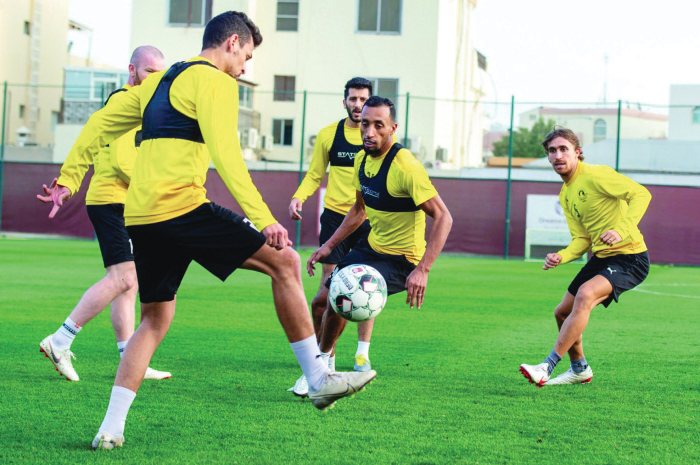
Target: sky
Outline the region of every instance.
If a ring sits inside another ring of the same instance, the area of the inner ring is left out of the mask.
[[[508,101],[514,94],[516,102],[599,102],[603,100],[607,74],[607,102],[619,100],[664,105],[668,104],[670,84],[700,84],[700,34],[698,30],[700,2],[673,0],[654,1],[644,0],[578,0],[478,0],[473,19],[472,45],[487,57],[489,74],[495,90],[486,99]],[[608,58],[607,73],[604,62],[606,54]],[[508,112],[500,111],[499,120]]]
[[[668,104],[670,84],[700,84],[700,35],[697,24],[700,13],[700,2],[673,0],[654,1],[646,0],[477,0],[472,26],[472,45],[487,57],[491,88],[486,100],[508,102],[513,94],[517,102],[602,102],[605,94],[607,102],[625,101],[664,105]],[[130,34],[131,0],[69,0],[70,18],[94,28],[92,55],[94,60],[122,68],[127,66],[130,55]],[[507,124],[508,112],[500,105],[494,119]],[[494,105],[486,111],[494,116]],[[524,103],[516,112],[526,110]],[[607,54],[607,73],[604,61]]]

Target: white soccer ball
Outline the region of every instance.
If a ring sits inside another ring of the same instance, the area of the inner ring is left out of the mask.
[[[358,322],[373,319],[378,315],[386,304],[387,296],[387,286],[384,278],[374,267],[358,264],[348,266],[336,272],[331,281],[328,298],[334,311],[347,320]]]

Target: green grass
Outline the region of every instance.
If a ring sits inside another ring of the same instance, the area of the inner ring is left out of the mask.
[[[355,398],[341,400],[332,411],[320,412],[286,391],[301,373],[274,313],[268,277],[239,270],[224,285],[193,263],[180,289],[175,321],[150,366],[174,373],[170,381],[145,381],[131,409],[125,430],[126,444],[120,450],[92,452],[88,447],[103,418],[119,359],[107,311],[88,324],[73,344],[80,383],[68,383],[38,351],[39,340],[57,329],[85,290],[103,275],[98,246],[89,241],[0,240],[0,319],[2,326],[0,401],[0,463],[299,463],[416,463],[700,463],[700,369],[700,269],[654,266],[641,291],[625,293],[620,304],[595,308],[583,342],[595,376],[592,384],[535,389],[517,372],[519,363],[539,363],[553,346],[557,334],[552,312],[580,265],[542,272],[539,263],[442,256],[431,272],[425,305],[419,310],[405,306],[405,294],[392,297],[377,321],[370,356],[379,377]],[[338,342],[337,368],[351,370],[357,339],[353,324]],[[318,288],[317,278],[304,277],[309,300]],[[568,367],[565,357],[556,373]]]

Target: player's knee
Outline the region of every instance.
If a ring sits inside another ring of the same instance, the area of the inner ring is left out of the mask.
[[[311,304],[312,308],[312,313],[315,318],[322,318],[327,306],[327,297],[328,293],[327,292],[323,293],[318,293],[313,299]]]
[[[121,294],[133,289],[137,286],[137,281],[135,268],[126,266],[122,267],[118,265],[109,270],[108,277],[117,291]]]
[[[555,318],[560,321],[564,321],[568,315],[569,315],[571,310],[570,308],[566,308],[563,304],[559,304],[555,309],[554,314]]]
[[[300,258],[297,252],[293,248],[287,247],[276,254],[276,259],[273,265],[273,278],[287,278],[297,276],[300,278],[301,274],[301,267]]]
[[[583,306],[585,307],[592,306],[592,303],[599,298],[598,292],[596,290],[593,286],[587,284],[583,284],[579,289],[576,295],[575,300],[578,306]]]

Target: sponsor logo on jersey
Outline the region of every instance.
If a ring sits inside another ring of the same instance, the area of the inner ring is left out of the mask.
[[[368,195],[372,197],[379,198],[379,192],[371,190],[371,189],[365,186],[361,186],[362,190],[362,193]]]
[[[356,155],[356,153],[354,152],[337,152],[337,157],[340,158],[345,158],[354,159],[354,158]]]

